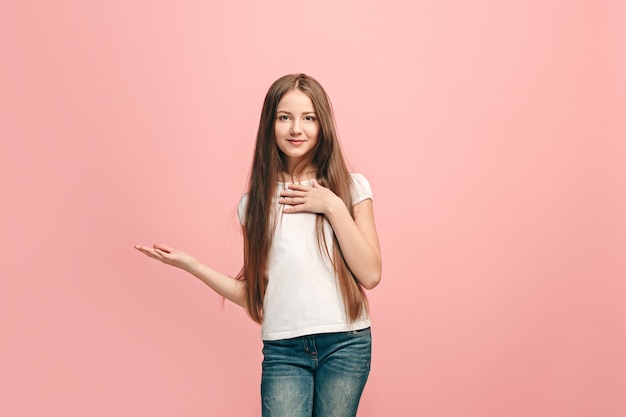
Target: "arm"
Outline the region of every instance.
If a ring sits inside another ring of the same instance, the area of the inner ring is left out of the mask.
[[[343,255],[352,273],[366,289],[371,289],[378,285],[381,279],[382,265],[379,243],[374,221],[372,199],[367,199],[354,206],[354,220],[342,201],[338,200],[342,203],[331,209],[325,214],[330,223],[337,238]]]
[[[146,255],[163,263],[177,267],[193,275],[199,279],[220,295],[245,308],[246,301],[245,294],[245,282],[230,277],[224,274],[218,272],[201,263],[190,255],[180,250],[174,249],[163,245],[155,244],[152,248],[135,244],[135,248]]]
[[[368,199],[361,202],[354,206],[354,219],[341,199],[330,190],[320,185],[315,182],[312,188],[297,184],[291,184],[288,190],[281,192],[281,203],[287,205],[284,209],[284,213],[310,212],[315,213],[323,213],[328,220],[336,236],[345,260],[352,273],[366,289],[372,289],[381,281],[382,264],[379,243],[374,221],[372,200]]]

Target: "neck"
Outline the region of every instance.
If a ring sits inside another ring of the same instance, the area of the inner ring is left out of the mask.
[[[316,170],[310,167],[302,170],[291,170],[287,172],[283,172],[279,173],[279,177],[282,182],[300,182],[305,180],[316,179]]]

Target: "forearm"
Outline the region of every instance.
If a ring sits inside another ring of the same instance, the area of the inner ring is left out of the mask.
[[[220,295],[229,300],[245,308],[246,301],[245,292],[245,282],[236,279],[216,271],[209,267],[199,262],[195,262],[185,270],[195,276]]]
[[[361,230],[345,206],[342,204],[333,207],[326,215],[326,217],[330,223],[339,243],[344,258],[353,275],[366,289],[372,289],[380,282],[382,269],[382,263],[377,239],[373,223],[369,224],[361,225]]]

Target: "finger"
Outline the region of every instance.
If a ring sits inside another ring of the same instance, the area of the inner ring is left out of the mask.
[[[290,195],[286,196],[281,196],[279,200],[286,201],[292,201],[299,200],[303,201],[307,198],[306,197],[305,195]]]
[[[293,197],[284,197],[286,198],[281,198],[279,201],[280,204],[284,204],[292,206],[305,204],[306,200],[305,198]]]
[[[311,187],[301,184],[289,184],[288,187],[288,189],[292,190],[303,191],[308,191]]]
[[[168,259],[171,255],[171,253],[158,248],[156,248],[152,251],[158,256],[158,258],[162,260],[164,259]]]
[[[314,180],[312,186],[312,188],[328,188],[318,183],[317,180]]]
[[[307,194],[308,190],[306,191],[286,190],[282,191],[281,191],[280,195],[283,197],[305,197]]]
[[[137,249],[145,255],[149,257],[154,259],[161,260],[162,258],[161,256],[157,254],[150,248],[142,246],[138,246]]]
[[[157,249],[161,251],[166,253],[170,253],[174,251],[174,249],[165,245],[161,244],[154,244],[153,247],[155,250]]]
[[[141,252],[146,254],[150,252],[151,252],[151,248],[145,246],[139,245],[135,245],[134,248]]]
[[[283,213],[288,213],[286,214],[293,213],[297,213],[304,212],[306,211],[304,207],[304,205],[298,205],[292,206],[294,205],[288,205],[283,208]]]

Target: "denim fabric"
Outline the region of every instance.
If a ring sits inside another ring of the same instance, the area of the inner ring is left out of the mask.
[[[370,328],[348,332],[317,334],[276,341],[264,341],[261,390],[263,417],[355,417],[359,401],[370,371],[371,351],[371,337]]]

